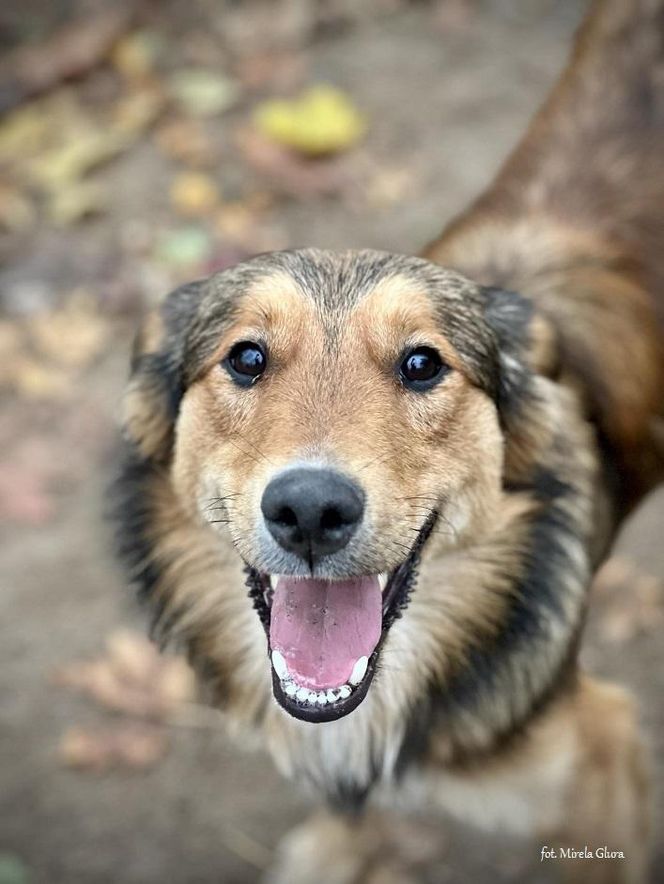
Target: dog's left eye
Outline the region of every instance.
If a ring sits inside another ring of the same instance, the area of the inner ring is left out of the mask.
[[[236,383],[245,386],[251,385],[264,373],[267,363],[267,358],[264,350],[258,343],[243,341],[235,344],[226,358],[222,363]]]
[[[434,386],[450,369],[448,365],[444,363],[437,351],[429,347],[418,347],[408,352],[401,361],[399,368],[399,375],[405,386],[417,391],[427,390]]]

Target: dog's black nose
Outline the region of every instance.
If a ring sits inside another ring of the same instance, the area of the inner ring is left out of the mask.
[[[298,555],[307,560],[336,552],[346,545],[361,521],[364,510],[364,495],[360,487],[346,477],[330,469],[308,467],[288,470],[274,478],[265,489],[261,502],[261,509],[270,533],[283,548]]]

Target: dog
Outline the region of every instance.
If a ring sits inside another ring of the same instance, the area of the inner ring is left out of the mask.
[[[273,881],[378,881],[383,850],[372,806],[425,801],[486,826],[501,825],[569,851],[560,867],[571,881],[640,882],[646,878],[649,836],[649,773],[632,700],[624,691],[583,674],[576,661],[591,579],[624,518],[664,476],[664,1],[607,0],[593,4],[577,38],[569,67],[491,187],[417,258],[369,251],[331,252],[311,249],[262,255],[173,292],[145,321],[137,336],[123,409],[123,460],[116,505],[120,554],[153,613],[156,637],[182,642],[210,695],[235,733],[254,732],[284,774],[315,791],[327,808],[285,840]]]

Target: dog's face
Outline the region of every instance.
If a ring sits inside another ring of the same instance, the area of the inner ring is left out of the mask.
[[[128,401],[127,431],[147,456],[166,460],[176,495],[191,517],[229,540],[250,570],[268,637],[274,696],[291,715],[310,721],[329,721],[351,712],[367,694],[389,627],[407,601],[419,555],[459,547],[482,536],[495,514],[501,489],[503,443],[499,419],[501,386],[498,339],[486,316],[486,301],[481,288],[450,272],[420,260],[366,252],[342,254],[306,251],[264,256],[171,297],[159,324],[146,332],[137,364],[160,351],[170,390],[160,389],[161,405],[146,403],[146,389],[154,399],[154,384],[136,383]],[[174,432],[165,432],[164,397],[175,403]],[[247,593],[246,586],[227,586],[228,593]]]

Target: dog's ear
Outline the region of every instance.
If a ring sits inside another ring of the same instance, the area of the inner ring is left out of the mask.
[[[123,436],[135,449],[143,459],[161,463],[167,462],[172,450],[174,426],[184,389],[183,376],[183,360],[188,331],[195,315],[202,292],[203,282],[196,282],[178,288],[146,316],[135,338],[132,354],[130,379],[123,398],[121,418]]]
[[[528,393],[533,372],[554,378],[558,370],[558,350],[555,333],[549,321],[536,310],[532,302],[516,292],[494,287],[484,287],[485,307],[484,315],[487,323],[494,333],[497,346],[498,374],[496,393],[497,405],[502,419],[506,421],[516,412]]]

